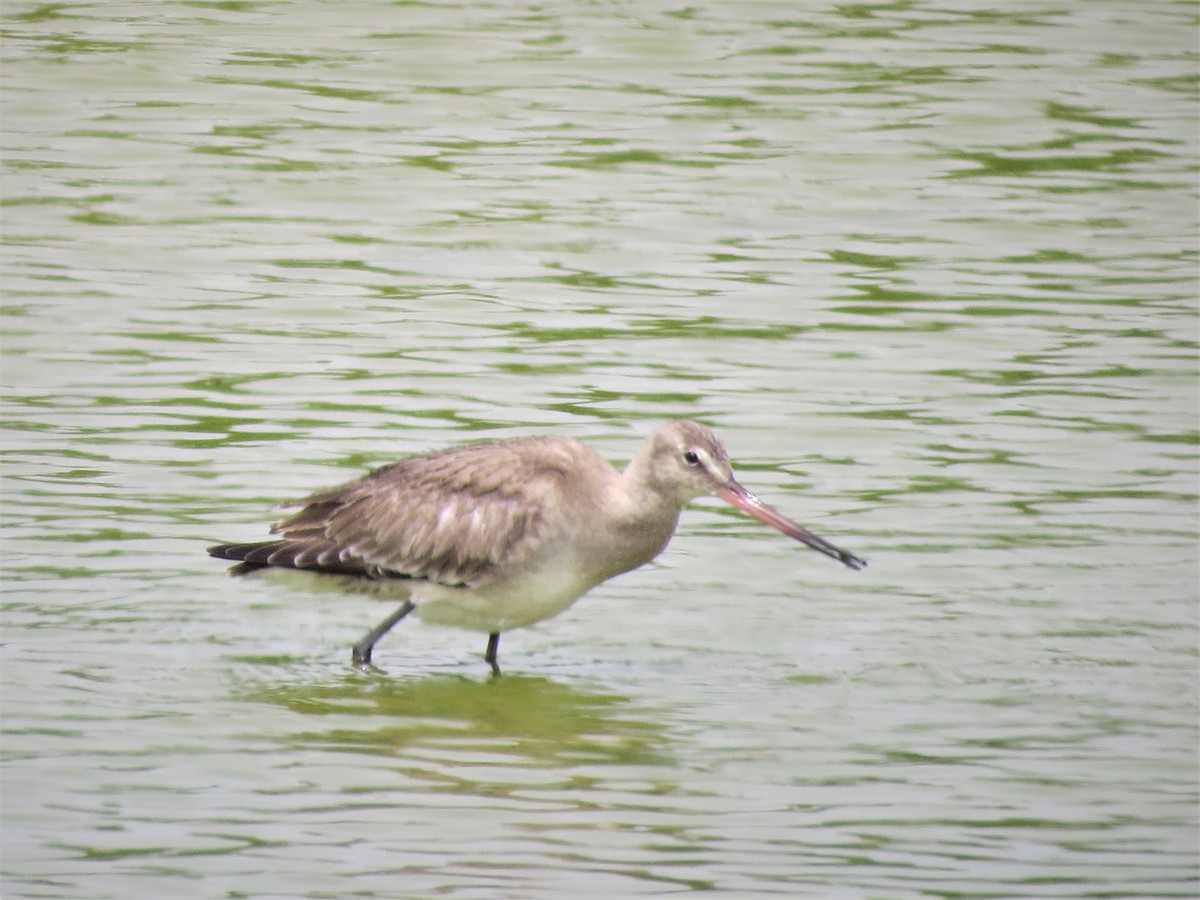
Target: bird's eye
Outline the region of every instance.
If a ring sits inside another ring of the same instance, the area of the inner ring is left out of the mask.
[[[688,450],[683,453],[683,458],[686,464],[690,466],[695,466],[699,464],[700,460],[698,453],[693,450]]]

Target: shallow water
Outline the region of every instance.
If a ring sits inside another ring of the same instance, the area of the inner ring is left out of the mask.
[[[6,553],[1,894],[7,897],[619,897],[703,891],[730,896],[1195,896],[1197,884],[1197,514],[1194,7],[1099,0],[1057,7],[903,4],[556,4],[204,3],[5,6],[3,346]],[[405,622],[376,649],[377,672],[352,670],[348,646],[386,612],[373,600],[225,577],[206,544],[262,537],[278,503],[403,455],[469,439],[548,431],[585,438],[613,460],[626,460],[657,421],[701,417],[723,433],[746,487],[872,564],[855,574],[720,506],[700,501],[657,563],[604,585],[557,619],[503,637],[504,677],[488,679],[482,636]]]

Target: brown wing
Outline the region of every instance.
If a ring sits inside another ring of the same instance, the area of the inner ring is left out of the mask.
[[[375,471],[361,479],[285,505],[302,507],[299,512],[271,528],[280,538],[263,547],[253,562],[379,577],[410,577],[457,585],[475,585],[491,579],[500,565],[517,565],[527,557],[554,516],[563,512],[556,499],[575,456],[586,447],[562,438],[525,438],[460,447],[434,454],[409,458]]]

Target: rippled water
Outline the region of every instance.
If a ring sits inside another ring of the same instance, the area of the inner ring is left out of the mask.
[[[648,3],[240,3],[5,5],[3,217],[4,547],[2,862],[3,897],[620,897],[705,891],[732,897],[1196,896],[1197,892],[1197,345],[1195,7],[1187,3],[944,4]],[[384,614],[372,600],[227,579],[206,544],[262,537],[278,503],[399,456],[467,439],[546,431],[584,437],[615,460],[627,459],[654,422],[699,416],[722,431],[747,487],[872,564],[854,574],[711,502],[699,502],[660,561],[599,588],[561,617],[504,637],[505,676],[489,680],[480,636],[405,622],[377,648],[378,673],[351,669],[348,646]]]

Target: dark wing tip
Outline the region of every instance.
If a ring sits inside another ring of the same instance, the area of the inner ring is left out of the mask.
[[[216,558],[237,561],[243,561],[256,549],[272,546],[277,546],[277,542],[259,542],[261,543],[215,545],[207,548],[207,553],[211,556]]]
[[[409,574],[392,570],[355,559],[344,559],[337,551],[337,545],[283,540],[253,543],[216,545],[206,549],[210,556],[239,563],[229,570],[231,574],[240,575],[266,568],[289,568],[331,575],[349,576],[372,579],[412,578]]]
[[[230,575],[244,575],[268,567],[266,562],[255,562],[246,560],[254,550],[264,546],[260,543],[234,544],[218,545],[207,548],[208,555],[216,558],[232,561],[239,563],[228,570]]]

